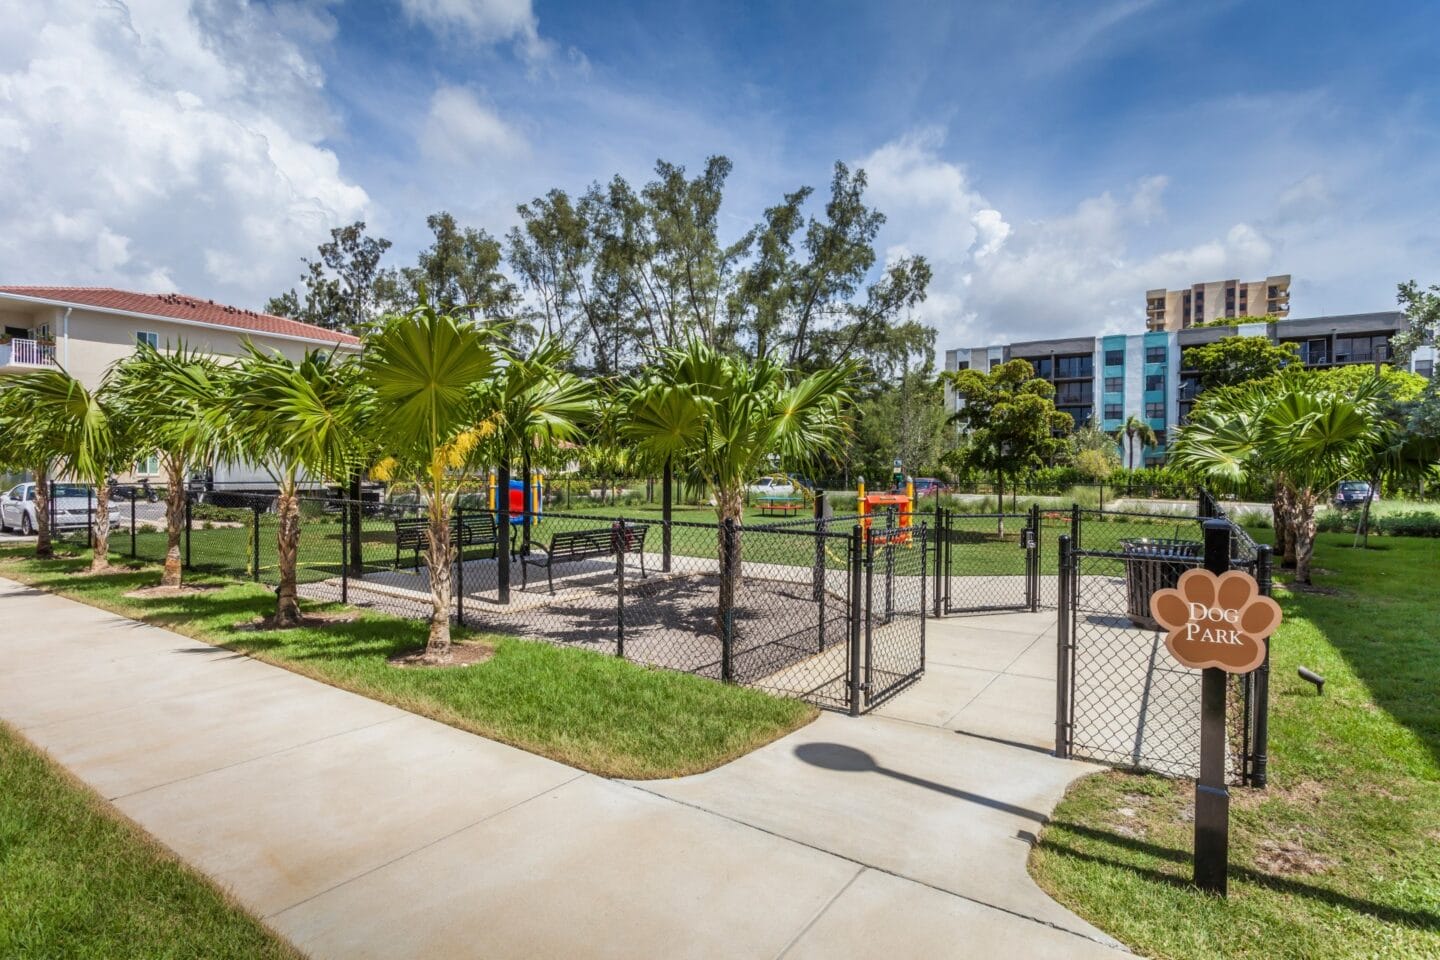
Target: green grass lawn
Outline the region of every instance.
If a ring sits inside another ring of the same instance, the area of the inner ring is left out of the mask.
[[[175,598],[130,599],[122,594],[158,580],[156,568],[98,577],[83,575],[84,555],[41,562],[27,557],[25,548],[0,549],[0,574],[211,643],[226,646],[323,681],[605,776],[648,778],[677,776],[706,770],[744,754],[810,721],[817,713],[810,705],[690,675],[655,669],[597,653],[507,637],[484,637],[495,645],[495,657],[480,665],[461,668],[395,668],[387,658],[424,645],[428,624],[366,612],[356,622],[284,631],[239,631],[235,624],[274,612],[274,593],[259,585],[192,575],[187,581],[221,584],[221,589]]]
[[[301,956],[197,873],[182,864],[103,801],[0,722],[0,957],[113,960],[117,958],[297,958]]]
[[[1352,536],[1321,534],[1315,556],[1315,590],[1279,592],[1286,620],[1273,639],[1270,788],[1233,790],[1230,895],[1228,901],[1199,893],[1190,884],[1192,783],[1112,771],[1077,782],[1056,810],[1031,858],[1031,871],[1044,888],[1076,912],[1145,955],[1172,958],[1440,957],[1440,645],[1434,632],[1440,621],[1440,554],[1433,539],[1389,538],[1364,551],[1352,548]],[[1295,674],[1302,664],[1328,678],[1323,697]]]

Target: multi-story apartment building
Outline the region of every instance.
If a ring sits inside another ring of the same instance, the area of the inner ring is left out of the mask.
[[[1405,328],[1404,314],[1394,311],[1341,316],[1290,319],[1236,326],[1218,326],[1093,337],[1075,337],[948,350],[945,356],[946,370],[973,369],[984,371],[1011,359],[1023,358],[1056,387],[1056,407],[1073,415],[1077,426],[1090,421],[1111,434],[1121,429],[1131,415],[1145,420],[1156,433],[1157,443],[1134,452],[1134,463],[1151,465],[1163,462],[1169,433],[1186,419],[1199,392],[1198,373],[1183,366],[1184,349],[1232,336],[1264,336],[1272,342],[1297,342],[1301,361],[1311,367],[1389,363],[1392,359],[1388,339]],[[1435,375],[1435,346],[1417,349],[1406,364],[1412,371],[1428,377]],[[956,409],[960,399],[947,391],[947,407]]]
[[[134,352],[142,341],[160,349],[183,342],[188,347],[224,357],[241,357],[247,344],[296,359],[317,348],[359,351],[359,340],[353,336],[288,319],[176,294],[155,295],[100,288],[21,286],[0,286],[0,377],[32,370],[61,367],[92,389],[111,365]],[[137,476],[159,475],[154,457],[137,465]],[[254,481],[254,471],[226,471],[221,480]]]
[[[1187,329],[1197,324],[1225,318],[1268,315],[1278,318],[1286,318],[1289,312],[1290,275],[1269,276],[1263,281],[1246,282],[1233,279],[1193,284],[1190,288],[1178,290],[1154,289],[1146,292],[1146,313],[1147,329],[1154,331],[1169,331]]]

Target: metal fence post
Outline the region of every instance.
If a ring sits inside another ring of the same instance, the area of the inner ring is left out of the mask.
[[[1254,674],[1253,701],[1255,714],[1252,756],[1251,786],[1264,789],[1267,785],[1268,747],[1268,680],[1270,668],[1270,640],[1266,639],[1266,657]],[[1269,545],[1259,545],[1257,552],[1256,565],[1257,581],[1262,595],[1270,596],[1272,588],[1272,574],[1273,552]]]
[[[261,547],[260,532],[262,508],[258,502],[252,505],[252,579],[256,582],[260,582],[261,556]]]
[[[464,599],[465,595],[464,572],[465,555],[464,550],[464,541],[463,508],[459,497],[457,497],[454,518],[454,533],[455,539],[459,540],[459,547],[456,551],[455,574],[453,582],[456,599],[456,618],[459,625],[464,627]],[[452,549],[456,546],[452,543]]]
[[[193,497],[191,492],[187,489],[184,494],[185,502],[184,519],[185,523],[184,554],[184,567],[188,569],[192,564],[192,546],[191,541],[192,525],[192,507]]]
[[[132,559],[137,558],[136,521],[136,491],[132,489],[130,499],[130,554]]]
[[[815,541],[814,545],[812,571],[812,597],[817,602],[823,602],[826,575],[825,552],[825,495],[823,490],[816,492],[813,515],[815,523],[814,530]],[[823,633],[823,607],[822,609],[822,635]]]
[[[94,490],[92,486],[87,485],[87,537],[88,541],[87,546],[93,549],[95,542],[94,530],[95,522],[94,499]]]
[[[497,469],[497,485],[495,499],[497,537],[499,541],[497,548],[497,602],[502,605],[510,604],[511,556],[510,550],[511,520],[509,506],[510,474],[509,453],[507,449],[500,459]]]
[[[933,576],[934,580],[933,597],[933,616],[938,619],[942,614],[941,586],[942,566],[942,539],[944,530],[943,521],[943,508],[937,504],[935,508],[935,518],[934,529],[937,541],[934,556],[934,563]]]
[[[341,582],[341,602],[348,604],[349,553],[350,533],[350,506],[348,500],[342,499],[341,504],[341,545],[340,560]]]
[[[666,457],[663,473],[662,510],[662,572],[670,573],[672,565],[672,517],[673,471],[672,458]]]
[[[1069,712],[1069,685],[1072,617],[1071,612],[1070,567],[1072,563],[1071,538],[1062,534],[1059,538],[1058,553],[1057,679],[1056,685],[1055,754],[1058,758],[1067,759],[1071,756]]]
[[[736,525],[733,518],[727,517],[722,523],[720,605],[722,635],[721,666],[721,679],[725,682],[733,682],[734,602],[735,570],[734,563]]]
[[[1200,776],[1196,783],[1194,833],[1194,883],[1200,888],[1225,895],[1227,884],[1229,813],[1229,795],[1226,780],[1226,763],[1228,748],[1225,723],[1226,719],[1227,673],[1211,666],[1202,670],[1200,732]],[[1231,530],[1227,520],[1210,519],[1204,522],[1204,567],[1217,575],[1229,571],[1231,558]]]
[[[861,674],[860,624],[862,603],[861,594],[861,555],[863,535],[863,528],[857,524],[852,531],[849,547],[850,603],[850,627],[847,688],[849,715],[860,716]]]
[[[625,577],[624,556],[628,545],[625,521],[622,517],[618,522],[618,539],[616,546],[617,607],[617,633],[616,656],[624,660],[625,632]]]
[[[920,597],[919,611],[920,623],[920,654],[919,663],[921,673],[925,670],[926,648],[926,577],[928,540],[927,535],[926,525],[921,523],[919,529],[921,545],[921,551],[919,567]]]
[[[874,565],[874,542],[873,537],[867,541],[864,558],[865,600],[864,625],[864,683],[861,689],[865,696],[867,706],[873,681],[873,587]]]

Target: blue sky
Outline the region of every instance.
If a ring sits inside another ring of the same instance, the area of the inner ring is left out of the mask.
[[[524,0],[382,0],[323,2],[0,0],[0,18],[15,27],[0,38],[0,223],[0,280],[176,289],[253,306],[296,279],[299,259],[335,225],[360,217],[395,242],[394,260],[408,262],[425,239],[424,215],[442,207],[499,235],[513,223],[513,206],[558,185],[573,191],[618,172],[643,182],[657,156],[697,169],[712,152],[734,159],[724,226],[737,235],[786,189],[825,185],[835,159],[867,168],[874,202],[888,214],[882,254],[923,253],[935,263],[936,281],[921,314],[941,330],[940,347],[1140,326],[1145,288],[1291,272],[1296,315],[1390,308],[1397,280],[1440,281],[1436,148],[1439,5],[1431,3],[1047,2],[973,3],[555,3]]]

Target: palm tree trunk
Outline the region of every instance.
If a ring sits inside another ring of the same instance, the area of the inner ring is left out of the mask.
[[[36,558],[49,558],[53,556],[53,546],[50,527],[50,485],[47,465],[42,465],[34,469],[36,526],[37,536],[35,554]]]
[[[178,587],[182,582],[182,565],[181,542],[184,525],[184,515],[186,492],[184,487],[183,464],[178,458],[167,456],[165,462],[167,479],[166,514],[167,546],[161,581],[161,586]]]
[[[1307,585],[1311,584],[1311,566],[1316,530],[1315,508],[1316,498],[1313,490],[1307,488],[1295,492],[1294,524],[1295,576],[1296,582]]]
[[[1283,480],[1277,482],[1276,497],[1281,506],[1281,512],[1284,518],[1282,568],[1294,568],[1296,561],[1296,504],[1295,500],[1296,492]]]
[[[301,615],[298,601],[296,576],[300,535],[300,514],[298,498],[293,484],[284,484],[277,498],[277,552],[278,574],[277,604],[273,624],[278,627],[293,627],[301,624]]]
[[[717,629],[723,633],[733,610],[736,596],[741,586],[743,570],[741,525],[743,521],[744,499],[744,488],[724,489],[717,487],[716,498],[717,524],[717,556],[719,560],[719,591],[717,615]],[[734,522],[734,536],[727,545],[727,519]]]
[[[454,561],[451,539],[449,511],[441,496],[431,498],[428,514],[429,520],[426,555],[432,605],[429,634],[423,661],[428,664],[442,664],[451,661],[450,611],[452,596],[452,565]],[[500,535],[503,541],[509,531],[504,531]],[[502,495],[508,495],[508,491],[502,491]]]
[[[1283,566],[1289,547],[1290,540],[1289,531],[1289,520],[1286,505],[1278,486],[1271,505],[1274,534],[1274,555],[1279,556]]]
[[[110,501],[108,484],[103,478],[95,486],[95,508],[92,520],[93,554],[89,572],[94,573],[102,573],[111,568],[108,557],[110,536],[109,505]]]

